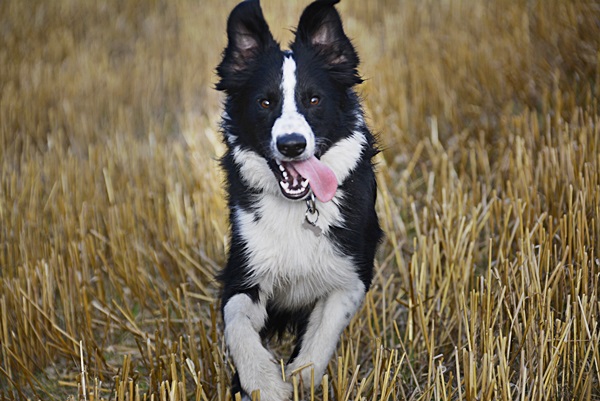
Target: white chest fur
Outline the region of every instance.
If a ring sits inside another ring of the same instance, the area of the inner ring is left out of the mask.
[[[247,246],[246,250],[252,275],[252,284],[259,284],[263,293],[284,308],[292,308],[309,304],[318,298],[338,288],[345,288],[358,278],[350,257],[342,254],[326,235],[331,225],[343,226],[342,218],[338,207],[332,201],[324,204],[317,201],[317,207],[320,213],[317,225],[324,231],[320,237],[302,226],[306,209],[306,202],[290,201],[280,196],[265,194],[257,204],[260,219],[255,219],[254,213],[237,209],[235,215],[242,236]]]

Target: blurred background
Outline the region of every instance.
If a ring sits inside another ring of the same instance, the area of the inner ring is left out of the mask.
[[[553,397],[599,399],[597,327],[590,322],[598,317],[599,184],[600,4],[590,0],[457,0],[343,0],[339,5],[346,31],[360,53],[363,83],[358,89],[364,100],[369,124],[378,135],[383,152],[378,159],[380,194],[378,208],[387,236],[377,259],[378,275],[370,298],[343,340],[341,350],[353,343],[353,351],[332,362],[337,397],[379,394],[377,370],[385,359],[400,375],[388,386],[391,399],[425,399],[499,396],[511,398],[522,394]],[[170,399],[226,399],[230,372],[220,334],[215,273],[224,263],[228,230],[218,159],[224,150],[218,128],[222,96],[214,90],[215,70],[226,42],[226,18],[237,1],[182,0],[18,1],[0,1],[0,399],[144,399],[169,394]],[[262,0],[262,6],[275,38],[286,46],[306,1]],[[468,330],[470,323],[517,342],[507,349]],[[350,380],[360,362],[367,381],[362,391]],[[524,315],[524,299],[538,299],[543,292],[547,296]],[[560,348],[553,341],[567,338],[582,345]],[[480,302],[488,295],[505,310]],[[586,322],[585,328],[572,320],[577,312]],[[554,284],[571,281],[572,285],[556,291]],[[578,310],[570,302],[586,298]],[[573,273],[573,266],[585,267],[583,272]],[[549,358],[555,348],[560,360]],[[540,378],[549,390],[543,395]],[[437,382],[438,366],[445,366]]]

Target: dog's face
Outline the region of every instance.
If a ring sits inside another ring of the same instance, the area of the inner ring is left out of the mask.
[[[362,81],[357,73],[358,57],[351,43],[344,33],[339,15],[333,6],[338,0],[316,1],[307,7],[300,19],[291,51],[282,51],[272,36],[257,0],[240,3],[232,12],[228,21],[228,43],[217,71],[221,79],[216,88],[227,93],[226,109],[229,120],[235,116],[236,121],[230,121],[227,134],[228,143],[257,153],[266,160],[282,194],[289,199],[304,199],[312,190],[321,201],[329,201],[337,188],[336,176],[319,158],[330,146],[349,134],[343,122],[351,111],[348,89]]]

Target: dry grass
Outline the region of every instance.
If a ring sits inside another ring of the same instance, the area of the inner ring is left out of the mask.
[[[600,400],[600,104],[600,6],[592,0],[558,1],[463,0],[345,1],[340,6],[349,32],[363,57],[362,71],[368,80],[361,88],[373,128],[379,132],[384,151],[379,160],[379,211],[387,237],[377,259],[377,275],[364,307],[346,331],[330,368],[325,387],[314,390],[316,400]],[[225,43],[225,19],[235,2],[111,0],[97,2],[66,0],[44,1],[0,1],[0,398],[26,400],[227,400],[231,370],[222,339],[214,273],[224,263],[228,227],[216,160],[223,149],[217,132],[220,98],[212,89],[214,68]],[[275,35],[285,43],[306,2],[262,1]]]

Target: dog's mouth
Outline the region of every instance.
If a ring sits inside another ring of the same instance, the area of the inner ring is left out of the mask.
[[[297,161],[285,161],[273,160],[271,164],[271,168],[274,172],[279,184],[280,190],[285,197],[292,200],[304,199],[309,194],[311,190],[320,201],[327,202],[333,198],[337,189],[337,179],[333,171],[327,166],[314,156],[305,160]]]
[[[274,161],[277,167],[279,183],[279,186],[283,195],[287,198],[293,200],[302,199],[308,195],[311,190],[308,179],[304,177],[296,170],[292,162]]]

